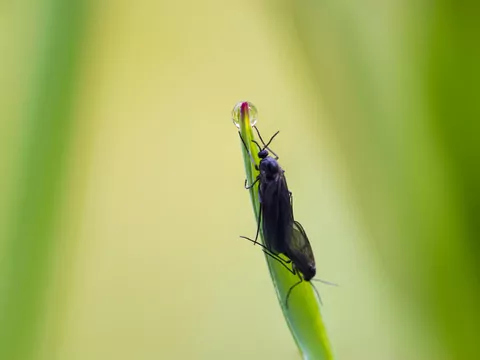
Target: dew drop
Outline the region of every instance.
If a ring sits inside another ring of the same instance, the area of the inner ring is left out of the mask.
[[[254,126],[256,124],[258,116],[258,112],[255,106],[250,102],[245,102],[241,101],[236,104],[232,111],[232,118],[233,122],[238,129],[240,129],[240,125],[242,110],[244,111],[248,111],[248,117],[250,122],[250,126]]]

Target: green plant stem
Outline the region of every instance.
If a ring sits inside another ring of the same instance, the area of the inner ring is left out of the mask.
[[[286,296],[292,285],[298,282],[298,277],[291,274],[277,261],[265,255],[270,273],[277,295],[278,300],[288,325],[296,343],[304,359],[333,359],[333,354],[321,314],[319,301],[310,283],[305,281],[298,285],[290,296],[288,310],[286,306]],[[254,137],[250,123],[248,107],[246,111],[241,111],[240,120],[240,132],[256,164],[260,161],[258,157],[258,149],[252,141]],[[252,184],[255,180],[259,173],[252,163],[250,156],[241,142],[241,145],[248,184]],[[259,187],[258,183],[249,190],[255,217],[258,221],[260,203],[258,191]],[[260,232],[261,242],[264,243],[263,236]]]

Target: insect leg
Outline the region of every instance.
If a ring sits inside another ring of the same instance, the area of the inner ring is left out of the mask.
[[[249,238],[244,236],[240,236],[240,237],[248,240],[254,243],[254,245],[258,244],[264,246],[258,242],[258,238],[260,230],[262,215],[262,206],[260,203],[259,211],[259,215],[257,223],[257,227],[255,239],[253,240]]]
[[[256,244],[263,248],[267,255],[274,257],[277,260],[285,264],[290,264],[292,261],[290,259],[286,260],[281,258],[277,255],[273,254],[266,246],[262,244],[257,242]],[[255,242],[254,240],[244,236],[241,236],[239,237],[247,240],[251,242]],[[291,271],[293,270],[289,269],[290,272],[293,272]],[[297,272],[292,273],[295,275],[296,273]]]
[[[284,266],[294,275],[296,275],[297,274],[295,270],[290,269],[286,264],[290,264],[291,262],[290,258],[289,260],[287,260],[283,259],[277,255],[273,253],[264,245],[263,244],[257,243],[257,245],[261,246],[263,249],[264,253],[268,255],[279,262]],[[239,236],[242,238],[247,240],[251,242],[254,242],[254,240],[244,236]]]
[[[267,248],[262,244],[261,244],[257,241],[259,234],[260,230],[261,222],[262,207],[260,204],[259,213],[259,217],[257,223],[257,229],[255,239],[253,240],[249,238],[244,236],[239,236],[254,243],[254,245],[258,244],[259,245],[265,248]]]
[[[257,230],[255,238],[254,244],[257,244],[257,240],[259,235],[261,223],[262,221],[262,208],[263,208],[261,204],[260,203],[259,210],[259,214],[257,224]]]
[[[296,275],[297,274],[295,269],[291,269],[286,265],[292,262],[289,260],[287,261],[283,259],[272,253],[265,248],[264,247],[263,252],[274,259],[284,266],[288,271],[294,275]]]
[[[298,275],[300,279],[300,281],[291,286],[287,294],[286,299],[286,307],[288,310],[288,301],[292,291],[296,286],[300,284],[304,281],[299,272]],[[317,293],[318,295],[318,292]]]
[[[251,189],[260,179],[258,176],[257,178],[252,184],[247,186],[247,179],[245,179],[245,183],[244,185],[245,189]]]
[[[275,156],[275,160],[278,160],[279,158],[277,154],[272,150],[270,148],[266,148],[269,149],[270,153],[274,155]]]

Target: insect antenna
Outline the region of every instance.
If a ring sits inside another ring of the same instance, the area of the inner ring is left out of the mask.
[[[263,145],[264,145],[263,149],[268,149],[268,151],[274,155],[277,161],[279,159],[278,155],[272,150],[267,146],[272,142],[275,137],[279,132],[278,130],[270,139],[266,145],[257,127],[255,126],[253,126]],[[257,143],[257,145],[259,148],[260,150],[260,147]]]
[[[313,281],[320,282],[324,284],[334,286],[338,286],[338,284],[329,282],[321,279],[310,279],[310,281],[309,281],[311,285],[315,291],[317,295],[321,305],[323,305],[323,303],[320,295],[317,289],[312,282]]]
[[[257,127],[255,126],[253,126],[257,133],[260,139],[260,140],[265,147],[266,147],[265,144],[265,143]]]
[[[268,145],[270,145],[270,144],[279,133],[279,131],[277,131],[270,139],[267,143],[267,144],[264,144],[265,148],[268,148]]]
[[[314,281],[323,283],[327,285],[338,287],[339,285],[335,283],[330,282],[320,279],[311,279],[311,281]]]
[[[299,281],[293,285],[292,286],[289,290],[286,297],[286,306],[287,310],[289,308],[288,303],[288,301],[293,289],[304,281],[301,277]],[[315,279],[310,279],[312,280],[308,281],[314,290],[321,305],[323,305],[322,299],[318,290],[311,281]],[[330,285],[337,285],[335,284],[326,282],[324,282]],[[322,280],[318,280],[318,281],[323,282]]]
[[[310,284],[314,290],[318,298],[321,305],[323,305],[323,304],[320,294],[317,289],[311,281],[310,280]]]

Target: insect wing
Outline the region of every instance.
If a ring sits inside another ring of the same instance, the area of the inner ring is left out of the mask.
[[[261,181],[260,192],[260,196],[262,207],[262,212],[263,230],[266,246],[271,250],[277,253],[284,253],[292,230],[293,220],[293,214],[290,199],[290,195],[283,173],[276,176],[274,180]]]
[[[314,276],[316,271],[315,266],[315,261],[313,251],[305,231],[300,223],[296,221],[294,221],[290,240],[285,253],[291,259],[295,266],[304,276],[305,280],[309,281]]]

